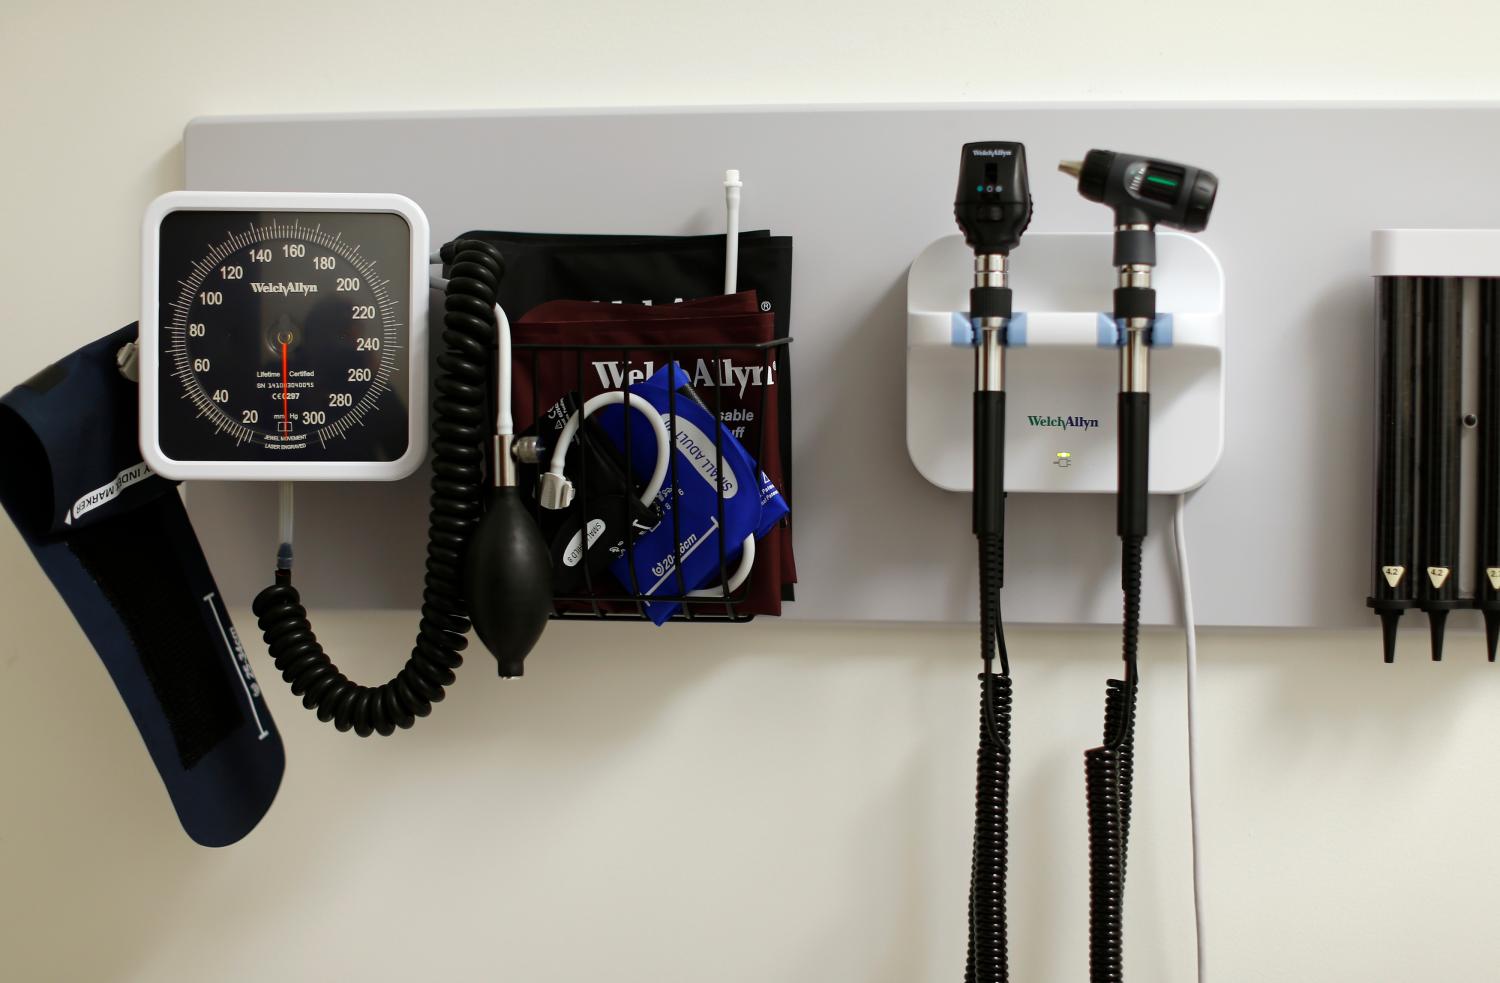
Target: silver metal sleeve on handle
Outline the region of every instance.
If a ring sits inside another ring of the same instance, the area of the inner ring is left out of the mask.
[[[1120,369],[1120,391],[1125,392],[1149,392],[1149,365],[1151,320],[1143,317],[1124,318],[1121,327],[1125,334],[1121,350]],[[1119,287],[1151,288],[1153,267],[1144,264],[1131,264],[1119,268]]]
[[[1008,319],[1003,317],[984,317],[974,319],[974,327],[977,333],[975,391],[1002,392],[1005,387],[1005,335]],[[974,287],[1008,287],[1008,257],[1004,254],[976,254],[974,262]]]
[[[516,486],[518,480],[517,463],[512,451],[515,438],[510,434],[497,434],[492,437],[492,453],[494,464],[492,475],[492,486],[498,488]]]

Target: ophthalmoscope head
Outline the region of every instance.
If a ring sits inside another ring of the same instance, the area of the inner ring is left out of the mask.
[[[976,254],[1006,254],[1018,244],[1031,219],[1032,203],[1026,167],[1024,145],[1017,142],[991,141],[966,144],[963,148],[955,206],[955,217],[966,241]]]

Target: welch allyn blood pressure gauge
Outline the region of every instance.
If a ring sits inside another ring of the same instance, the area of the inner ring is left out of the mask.
[[[516,488],[511,445],[509,329],[494,296],[504,272],[503,256],[486,244],[462,239],[429,256],[427,220],[415,203],[398,195],[328,195],[190,192],[165,195],[150,206],[143,227],[143,310],[140,325],[140,440],[146,463],[166,477],[280,481],[280,531],[273,582],[251,605],[276,668],[306,707],[343,732],[389,735],[427,715],[454,681],[471,627],[496,660],[501,677],[518,677],[551,611],[550,560],[544,543]],[[319,643],[293,581],[293,480],[390,480],[410,475],[427,456],[427,295],[432,287],[444,290],[443,351],[436,360],[431,506],[421,616],[409,658],[392,679],[375,687],[359,684],[341,672]],[[499,407],[491,427],[486,410]]]
[[[140,441],[145,461],[157,472],[172,479],[301,480],[393,480],[410,475],[426,454],[428,221],[413,201],[394,194],[268,194],[249,192],[173,192],[155,200],[144,218],[142,305],[140,324]]]

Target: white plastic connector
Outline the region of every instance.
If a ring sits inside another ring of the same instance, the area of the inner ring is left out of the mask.
[[[575,496],[574,485],[561,474],[550,471],[542,473],[538,483],[537,495],[540,506],[550,510],[564,509],[570,506]]]
[[[117,367],[122,377],[131,382],[139,383],[139,347],[137,341],[130,341],[121,347],[116,354]]]
[[[740,204],[742,183],[738,169],[730,169],[725,172],[724,184],[726,199],[726,250],[724,280],[724,294],[731,294],[737,292],[738,241]]]

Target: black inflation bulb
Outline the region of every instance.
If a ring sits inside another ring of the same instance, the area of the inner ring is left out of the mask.
[[[525,659],[542,634],[552,609],[552,560],[537,525],[513,485],[488,490],[486,510],[470,542],[464,562],[463,587],[470,622],[486,649],[496,658],[501,678],[522,677]]]
[[[1431,639],[1431,653],[1432,661],[1437,662],[1442,660],[1444,635],[1445,626],[1448,613],[1447,609],[1437,609],[1429,612],[1429,620]]]
[[[1384,661],[1388,664],[1394,663],[1397,643],[1399,621],[1402,613],[1401,609],[1387,609],[1379,612],[1382,627],[1384,654]]]

